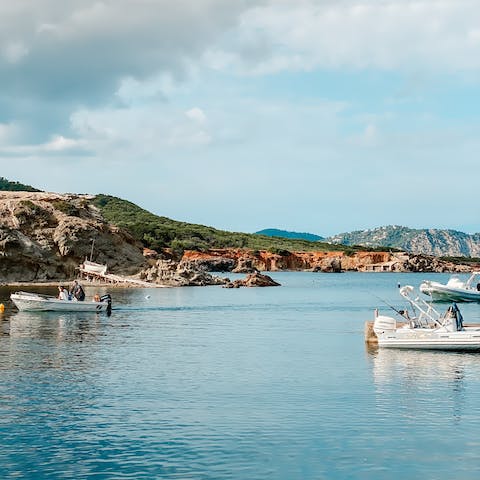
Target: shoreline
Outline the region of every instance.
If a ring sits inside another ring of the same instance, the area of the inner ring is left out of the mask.
[[[108,287],[114,289],[149,288],[175,288],[175,286],[163,284],[152,283],[149,285],[137,285],[133,283],[126,283],[94,282],[87,281],[80,279],[62,280],[32,281],[4,282],[0,283],[0,288],[23,287],[57,287],[60,285],[67,286],[77,280],[84,287]],[[322,272],[309,270],[293,270],[283,269],[273,271],[269,270],[261,271],[262,274],[271,274],[288,272],[305,273],[328,274],[356,273],[363,274],[386,274],[384,275],[419,273],[428,274],[435,273],[456,274],[469,272],[434,272],[392,271],[358,271],[350,270],[339,272]],[[208,272],[215,275],[222,274],[228,274],[233,272]],[[237,274],[242,275],[239,271]]]
[[[70,285],[75,280],[67,280],[63,281],[55,281],[39,282],[35,281],[29,282],[30,281],[0,283],[0,288],[21,287],[57,287],[61,285],[66,286]],[[155,284],[152,283],[151,287],[137,285],[131,284],[114,284],[107,282],[85,282],[77,280],[84,287],[107,287],[117,289],[146,288],[169,288],[165,285]]]

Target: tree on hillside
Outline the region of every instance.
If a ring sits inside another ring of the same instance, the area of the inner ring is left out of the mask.
[[[31,186],[22,184],[18,182],[14,182],[10,181],[3,177],[0,177],[0,191],[23,191],[34,192],[38,192],[42,191]]]

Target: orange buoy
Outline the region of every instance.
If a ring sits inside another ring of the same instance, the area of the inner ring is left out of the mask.
[[[3,303],[0,303],[0,313],[3,313],[5,309],[5,307]]]

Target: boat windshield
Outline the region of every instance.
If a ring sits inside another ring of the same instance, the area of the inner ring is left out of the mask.
[[[475,290],[480,291],[480,272],[476,271],[471,274],[471,275],[465,284],[466,288],[470,288]]]

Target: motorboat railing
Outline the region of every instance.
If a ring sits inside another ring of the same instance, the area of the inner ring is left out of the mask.
[[[443,315],[439,312],[430,304],[416,294],[415,289],[411,286],[407,285],[400,288],[400,295],[405,298],[412,308],[414,313],[414,318],[410,319],[414,324],[415,327],[427,328],[444,327],[447,313]]]
[[[465,288],[470,289],[479,290],[478,285],[479,285],[478,281],[480,278],[480,272],[478,271],[474,271],[465,283]],[[474,286],[474,282],[478,282],[475,284]]]

